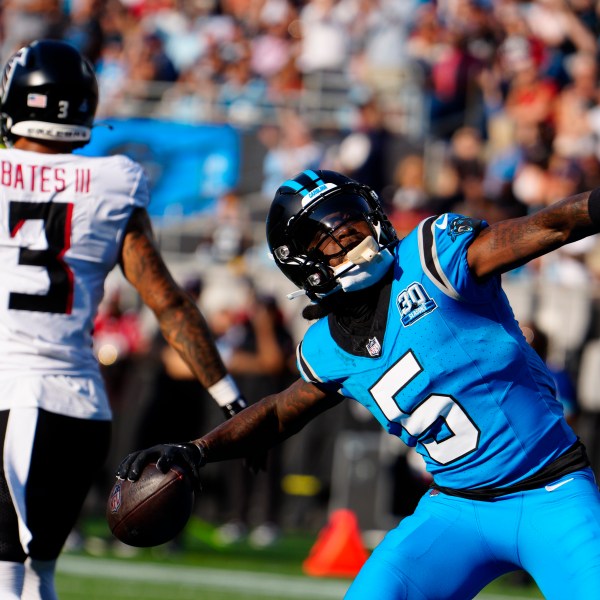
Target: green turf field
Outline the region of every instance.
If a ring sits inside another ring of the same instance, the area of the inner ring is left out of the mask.
[[[302,562],[315,542],[316,536],[301,533],[287,534],[271,547],[259,550],[252,548],[244,541],[224,548],[214,542],[214,531],[211,526],[193,519],[188,526],[179,547],[163,547],[141,550],[130,556],[123,556],[124,548],[112,547],[103,524],[97,523],[84,533],[93,537],[96,543],[87,545],[94,555],[85,550],[68,552],[59,559],[57,583],[60,600],[313,600],[330,600],[341,599],[350,583],[350,579],[320,578],[306,577],[302,571]],[[511,577],[492,583],[478,598],[482,600],[514,600],[520,598],[543,598],[536,587],[530,584],[515,585]]]

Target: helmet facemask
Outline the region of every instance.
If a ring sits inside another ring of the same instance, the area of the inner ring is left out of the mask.
[[[301,268],[305,278],[301,285],[305,293],[315,301],[339,290],[354,291],[371,285],[381,278],[391,263],[392,255],[386,247],[388,241],[382,234],[382,212],[374,208],[361,193],[340,193],[339,189],[315,201],[288,223],[290,244],[274,249],[274,256],[280,264],[295,264]]]

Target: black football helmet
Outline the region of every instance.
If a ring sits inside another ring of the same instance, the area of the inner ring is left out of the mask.
[[[9,147],[17,137],[23,137],[74,143],[80,146],[89,141],[98,101],[98,87],[93,65],[73,47],[65,42],[53,40],[37,40],[16,52],[8,61],[4,69],[0,83],[0,135]]]
[[[266,220],[266,235],[269,248],[277,265],[285,275],[314,301],[336,290],[338,286],[337,276],[319,249],[322,244],[314,245],[318,236],[331,238],[339,245],[341,254],[347,254],[348,250],[336,238],[336,232],[350,220],[361,220],[369,224],[377,253],[394,244],[398,239],[395,231],[383,210],[377,194],[368,187],[337,172],[325,170],[306,170],[281,185],[275,195]]]

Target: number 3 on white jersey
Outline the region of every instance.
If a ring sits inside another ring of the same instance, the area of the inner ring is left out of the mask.
[[[450,435],[441,441],[432,440],[422,443],[432,459],[441,464],[448,464],[464,456],[477,448],[480,435],[480,431],[463,409],[451,396],[442,394],[432,394],[423,401],[410,413],[403,412],[394,399],[399,392],[424,370],[410,350],[382,376],[369,390],[373,398],[388,420],[399,423],[411,437],[418,438],[428,431],[440,418],[444,420]]]

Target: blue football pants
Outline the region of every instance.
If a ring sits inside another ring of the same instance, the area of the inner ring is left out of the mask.
[[[374,598],[390,600],[464,600],[473,598],[489,583],[501,575],[522,568],[532,576],[547,600],[598,600],[600,596],[600,495],[591,469],[585,469],[568,475],[540,489],[507,495],[490,501],[476,501],[450,496],[431,490],[424,495],[414,513],[389,532],[365,564],[345,596],[345,600],[365,600]]]

